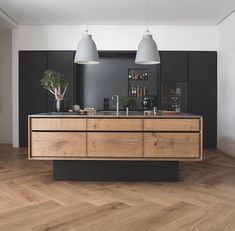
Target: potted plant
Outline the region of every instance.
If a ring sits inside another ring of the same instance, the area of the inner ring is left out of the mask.
[[[120,100],[122,105],[125,109],[128,108],[128,109],[132,106],[133,100],[131,97],[127,96],[121,96]]]
[[[64,98],[67,88],[69,84],[67,80],[65,80],[63,75],[62,74],[51,69],[47,69],[49,70],[45,70],[43,78],[41,79],[41,83],[42,87],[52,93],[55,97],[55,111],[58,112],[65,112],[69,111],[69,105],[68,100]]]

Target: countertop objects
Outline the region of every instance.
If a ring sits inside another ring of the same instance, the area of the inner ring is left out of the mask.
[[[75,118],[103,118],[101,117],[108,118],[202,118],[202,116],[198,115],[191,114],[185,113],[174,114],[162,113],[158,113],[155,115],[149,115],[145,114],[141,111],[129,111],[129,113],[130,114],[126,115],[126,111],[120,111],[120,114],[117,116],[114,111],[100,111],[93,115],[82,115],[78,113],[70,112],[65,112],[59,113],[53,112],[36,114],[32,115],[29,115],[29,117],[38,117],[38,118],[42,117],[42,118],[46,117],[57,118],[63,117],[70,118],[68,117]]]

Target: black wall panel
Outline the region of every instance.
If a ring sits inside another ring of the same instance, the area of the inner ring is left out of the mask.
[[[130,51],[124,52],[104,52],[99,52],[100,58],[100,63],[97,65],[77,65],[76,70],[77,101],[82,107],[94,107],[97,109],[103,109],[103,98],[110,98],[110,108],[112,108],[116,102],[111,100],[111,96],[114,94],[118,94],[120,96],[128,96],[128,68],[143,68],[148,70],[149,78],[145,83],[148,90],[148,94],[157,96],[158,92],[158,86],[157,81],[159,81],[159,75],[157,78],[158,69],[158,65],[139,65],[135,64],[135,52]]]
[[[161,81],[168,82],[187,82],[188,80],[188,69],[187,71],[188,63],[188,52],[186,51],[162,51],[160,52],[161,62]]]
[[[69,99],[71,105],[73,105],[74,95],[74,85],[73,81],[74,77],[74,67],[75,65],[73,61],[74,57],[74,51],[20,51],[19,54],[19,138],[20,136],[19,142],[21,147],[27,146],[27,118],[29,114],[34,114],[46,112],[54,111],[54,96],[50,93],[42,88],[40,82],[46,69],[53,69],[63,74],[65,78],[69,81],[69,86],[65,97]]]
[[[190,113],[202,115],[204,118],[204,148],[216,148],[217,136],[217,52],[204,52],[196,51],[194,52],[189,52],[189,111]]]
[[[45,90],[40,86],[40,81],[47,66],[47,52],[39,51],[20,51],[19,54],[19,142],[21,147],[24,147],[28,145],[27,138],[27,131],[28,127],[27,120],[29,114],[34,114],[48,111],[47,110],[47,94]]]

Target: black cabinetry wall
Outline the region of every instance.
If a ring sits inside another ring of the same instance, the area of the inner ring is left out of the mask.
[[[161,69],[161,81],[164,82],[187,82],[188,80],[188,52],[186,51],[162,51],[161,53],[160,51],[161,65],[160,63]]]
[[[134,63],[135,51],[106,51],[100,52],[101,62],[99,65],[77,65],[73,62],[75,51],[19,51],[19,126],[20,146],[27,146],[27,115],[32,114],[53,111],[54,103],[54,97],[40,87],[40,80],[42,77],[45,69],[52,68],[62,73],[70,84],[66,96],[70,100],[70,104],[78,104],[82,106],[95,106],[98,108],[102,107],[102,101],[104,97],[110,97],[114,92],[123,95],[128,94],[128,68],[147,68],[151,76],[156,76],[156,81],[150,82],[152,86],[156,87],[156,94],[159,100],[161,94],[160,89],[161,83],[172,83],[177,82],[186,83],[187,87],[187,94],[188,112],[204,116],[204,148],[216,148],[217,126],[217,53],[208,51],[164,51],[160,52],[161,60],[161,64],[147,66],[137,65]]]
[[[20,147],[24,147],[28,145],[27,134],[28,125],[27,124],[28,115],[46,112],[53,111],[54,105],[54,99],[53,95],[49,93],[41,87],[40,81],[46,69],[53,69],[57,71],[62,73],[69,82],[70,86],[69,85],[66,95],[66,99],[67,97],[72,105],[74,97],[74,86],[73,82],[74,78],[74,64],[73,60],[74,56],[74,51],[20,51],[19,54],[19,141]]]
[[[195,114],[202,115],[204,119],[204,134],[203,139],[205,148],[215,148],[217,140],[217,52],[205,52],[195,51],[193,52],[189,52],[189,61],[188,59],[189,67],[189,112]]]
[[[27,146],[27,136],[28,122],[27,124],[29,114],[34,114],[47,111],[47,92],[40,87],[40,79],[42,78],[44,71],[47,67],[47,52],[38,51],[36,52],[19,52],[19,143],[21,148]]]
[[[187,99],[188,107],[187,112],[203,116],[204,120],[203,127],[204,125],[204,133],[203,140],[204,148],[216,148],[217,136],[217,52],[211,51],[161,51],[161,83],[164,82],[183,82],[187,84]]]

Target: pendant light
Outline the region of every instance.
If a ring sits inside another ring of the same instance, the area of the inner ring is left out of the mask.
[[[98,64],[99,62],[99,58],[97,48],[95,43],[92,38],[91,34],[88,34],[88,30],[86,30],[82,37],[82,38],[78,44],[75,56],[74,63],[79,64]]]
[[[160,58],[158,49],[156,44],[154,40],[153,39],[152,35],[149,31],[148,29],[149,19],[149,0],[147,0],[147,29],[145,34],[144,34],[142,39],[139,44],[136,55],[135,62],[137,64],[147,64],[145,65],[154,64],[159,64],[160,62]]]

